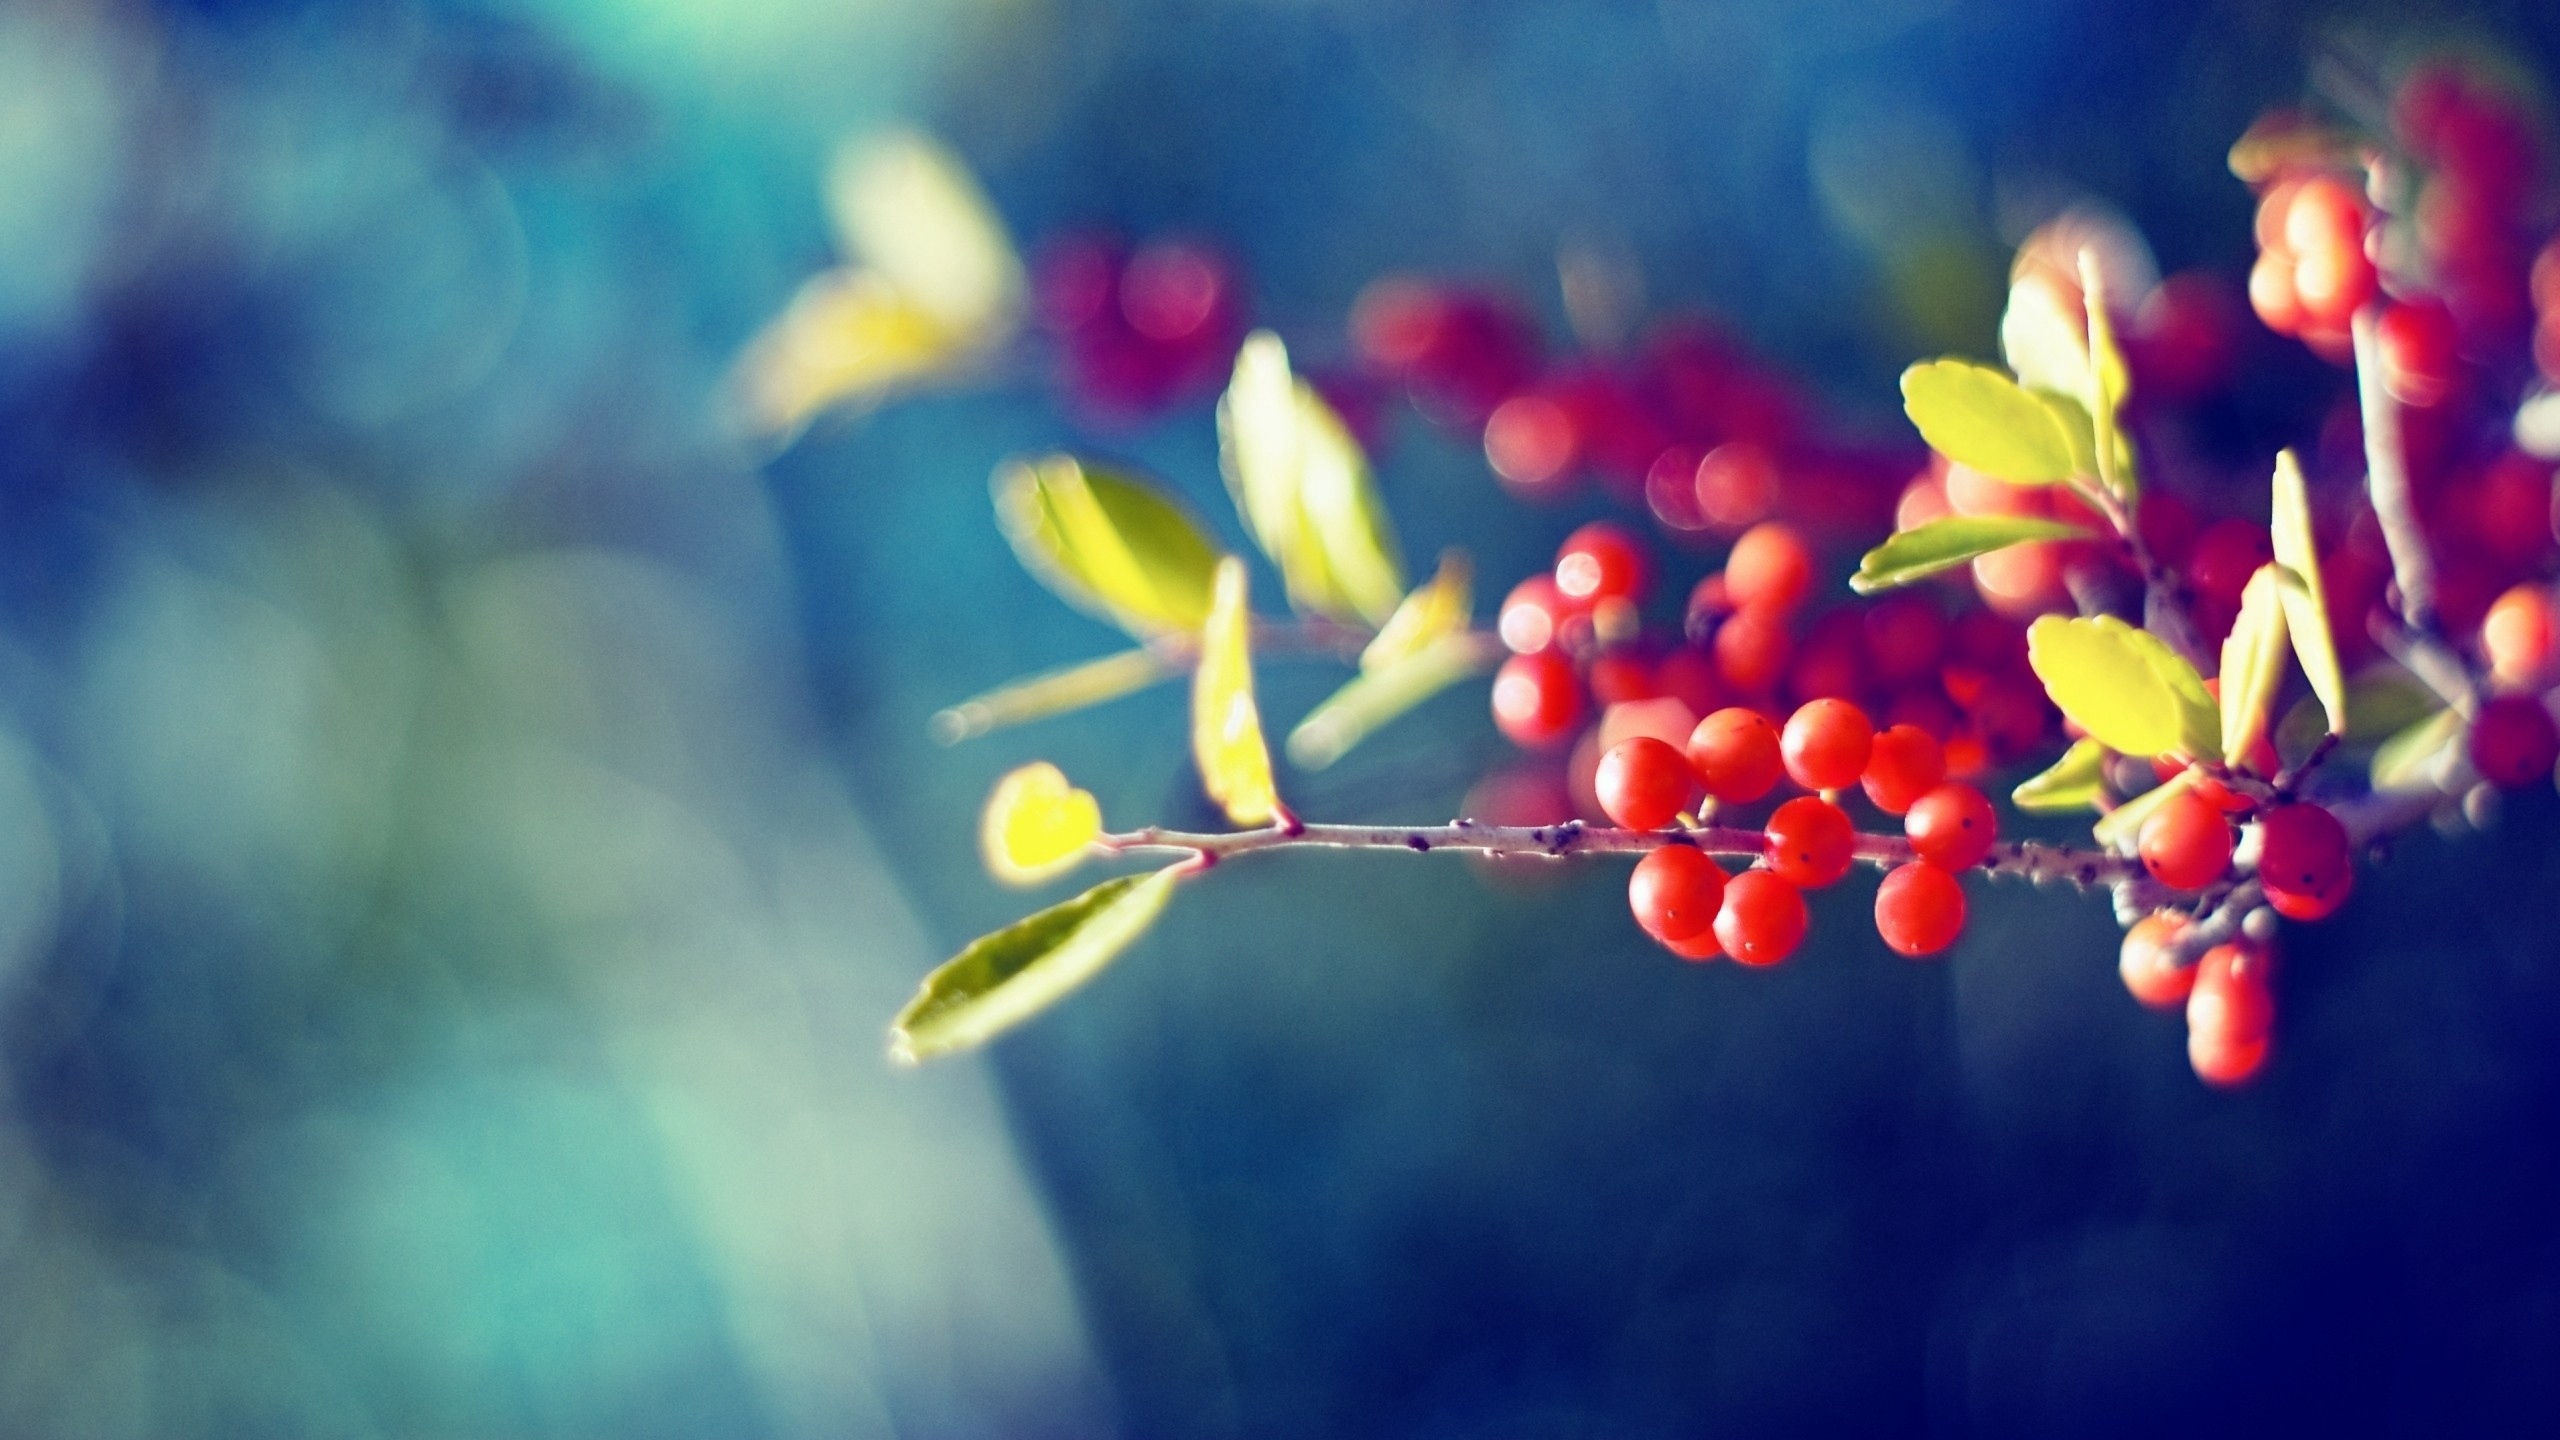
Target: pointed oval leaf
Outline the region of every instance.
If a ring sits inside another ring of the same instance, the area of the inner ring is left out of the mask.
[[[827,193],[840,244],[847,258],[876,270],[898,291],[953,332],[983,346],[1001,339],[1019,319],[1027,289],[1023,267],[1001,219],[962,161],[942,145],[921,134],[900,129],[840,146],[829,170]]]
[[[2028,391],[2050,410],[2065,438],[2074,475],[2099,475],[2099,463],[2095,447],[2095,430],[2090,411],[2078,400],[2068,395],[2036,388]]]
[[[1313,709],[1291,732],[1285,746],[1291,762],[1311,772],[1328,767],[1371,733],[1457,681],[1491,668],[1500,659],[1500,647],[1462,631],[1446,634],[1390,664],[1364,670]]]
[[[2029,627],[2029,660],[2054,704],[2089,734],[2120,753],[2145,756],[2182,754],[2203,759],[2221,759],[2218,713],[2193,666],[2157,638],[2110,616],[2071,618],[2047,615]]]
[[[2394,662],[2380,661],[2355,675],[2347,686],[2352,722],[2340,739],[2347,746],[2373,746],[2443,709],[2443,701],[2434,692]],[[2275,743],[2288,762],[2308,754],[2327,731],[2327,709],[2315,696],[2306,696],[2290,708],[2278,726]]]
[[[934,713],[929,722],[931,736],[940,744],[952,745],[1010,726],[1067,713],[1115,699],[1160,682],[1177,673],[1174,662],[1153,648],[1142,647],[1055,669],[1002,685]]]
[[[1900,379],[1907,413],[1928,443],[1946,457],[1993,477],[2016,484],[2056,484],[2074,475],[2072,449],[2062,426],[2046,403],[1995,369],[1959,360],[1945,359],[1910,366]]]
[[[1293,607],[1341,620],[1380,626],[1392,615],[1406,588],[1395,541],[1364,454],[1332,407],[1291,371],[1285,347],[1276,335],[1258,330],[1240,348],[1230,385],[1217,407],[1222,467],[1238,509],[1256,543],[1281,571]]]
[[[2089,351],[2084,329],[2084,314],[2066,302],[2067,291],[2042,271],[2031,271],[2013,278],[1999,331],[2002,355],[2023,386],[2076,398],[2089,393]]]
[[[2099,818],[2092,827],[2093,838],[2103,849],[2128,854],[2137,841],[2141,824],[2172,797],[2192,787],[2200,777],[2200,772],[2191,767],[2180,771],[2165,782],[2122,803]]]
[[[2295,653],[2314,692],[2327,712],[2330,733],[2345,735],[2349,725],[2349,693],[2337,655],[2310,519],[2306,484],[2298,461],[2290,449],[2278,455],[2274,473],[2270,533],[2275,562],[2289,572],[2280,596]]]
[[[1410,591],[1362,652],[1358,663],[1365,674],[1389,668],[1447,636],[1464,631],[1472,619],[1471,565],[1464,551],[1453,549],[1444,552],[1433,578]]]
[[[2220,677],[2221,746],[2227,756],[2245,756],[2267,729],[2272,704],[2282,677],[2286,646],[2286,617],[2280,598],[2282,579],[2280,567],[2271,562],[2262,565],[2245,586],[2237,617],[2222,647]]]
[[[2447,709],[2408,727],[2381,743],[2371,761],[2371,781],[2376,791],[2397,792],[2425,791],[2437,788],[2438,765],[2445,753],[2462,735],[2464,727],[2460,713]]]
[[[2098,466],[2096,474],[2129,505],[2139,495],[2130,445],[2120,426],[2120,413],[2130,390],[2131,372],[2116,341],[2103,273],[2094,250],[2082,249],[2079,264],[2089,348],[2087,402]]]
[[[1017,768],[999,779],[982,810],[981,847],[986,865],[998,881],[1017,886],[1035,885],[1073,868],[1102,829],[1098,803],[1089,792],[1072,786],[1057,766],[1042,760]]]
[[[2028,541],[2088,538],[2088,531],[2060,521],[2019,516],[1959,516],[1937,520],[1896,534],[1864,556],[1849,583],[1854,592],[1865,594],[1909,584],[1967,563],[1978,556]]]
[[[804,283],[784,312],[749,341],[729,379],[727,401],[737,422],[751,435],[792,436],[828,408],[869,404],[962,367],[977,347],[966,337],[873,272],[848,268],[828,271]]]
[[[1171,497],[1138,479],[1087,466],[1063,453],[1031,462],[1011,461],[997,468],[992,485],[1000,526],[1027,570],[1064,599],[1143,638],[1170,631],[1195,632],[1209,612],[1211,582],[1221,553],[1187,511]]]
[[[1144,933],[1160,914],[1181,874],[1180,865],[1142,875],[1120,876],[981,938],[929,974],[890,1026],[889,1058],[904,1065],[975,1047],[1035,1015],[1090,978]]]
[[[2106,748],[2094,739],[2083,738],[2074,742],[2051,767],[2013,788],[2011,802],[2022,811],[2041,814],[2098,809],[2105,795],[2104,777]]]
[[[1193,690],[1193,748],[1206,793],[1240,827],[1269,824],[1278,814],[1278,799],[1254,693],[1250,654],[1246,572],[1241,558],[1227,557],[1217,567],[1212,607],[1203,628]]]

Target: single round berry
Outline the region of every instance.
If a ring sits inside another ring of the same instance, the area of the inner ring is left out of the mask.
[[[1723,901],[1728,876],[1712,858],[1691,845],[1667,845],[1648,853],[1636,864],[1629,881],[1629,904],[1638,925],[1658,941],[1670,946],[1710,936]]]
[[[1582,443],[1572,412],[1554,397],[1533,392],[1505,398],[1484,420],[1483,445],[1489,467],[1507,488],[1526,499],[1546,499],[1562,494],[1573,479]]]
[[[1712,646],[1720,675],[1730,689],[1743,694],[1763,695],[1771,692],[1784,672],[1794,644],[1783,613],[1766,606],[1753,606],[1734,612],[1716,627]]]
[[[1805,935],[1810,918],[1799,888],[1767,869],[1751,869],[1731,877],[1725,888],[1723,902],[1713,928],[1722,950],[1741,963],[1756,966],[1774,965],[1794,952]]]
[[[1570,736],[1580,719],[1583,707],[1578,679],[1569,660],[1551,650],[1533,654],[1515,655],[1497,671],[1491,690],[1492,711],[1498,727],[1516,744],[1533,749],[1554,746]]]
[[[1837,805],[1814,796],[1802,796],[1784,802],[1772,813],[1765,830],[1767,864],[1777,875],[1800,888],[1819,888],[1835,883],[1846,874],[1853,860],[1855,830],[1847,814]]]
[[[1559,550],[1554,570],[1555,584],[1567,603],[1587,608],[1614,598],[1640,603],[1649,578],[1650,565],[1641,544],[1621,526],[1599,520],[1574,531]]]
[[[1695,803],[1699,789],[1696,776],[1682,751],[1656,737],[1638,736],[1618,742],[1601,757],[1594,780],[1594,790],[1605,813],[1620,826],[1639,831],[1663,829]]]
[[[1905,833],[1918,856],[1952,872],[1965,869],[1982,862],[1997,838],[1997,818],[1988,800],[1973,785],[1949,781],[1932,788],[1911,804],[1905,815]]]
[[[2137,852],[2148,871],[2163,884],[2177,890],[2197,890],[2228,872],[2234,844],[2231,828],[2222,810],[2193,793],[2179,793],[2144,820],[2137,837]]]
[[[2551,775],[2560,753],[2560,733],[2540,698],[2513,694],[2489,700],[2481,706],[2473,722],[2469,743],[2471,762],[2485,780],[2502,789],[2521,788]]]
[[[1721,801],[1740,804],[1758,800],[1774,788],[1783,771],[1779,732],[1766,717],[1745,707],[1730,707],[1712,713],[1697,724],[1686,745],[1687,757],[1707,792]]]
[[[2186,1018],[2192,1036],[2200,1031],[2218,1039],[2243,1043],[2264,1038],[2272,1027],[2274,1006],[2270,985],[2272,970],[2270,951],[2245,939],[2213,947],[2200,958],[2186,1006]]]
[[[2544,585],[2526,582],[2507,590],[2491,605],[2481,624],[2481,649],[2496,683],[2509,690],[2539,689],[2549,684],[2560,670],[2554,663],[2560,656],[2560,621],[2555,620],[2552,591]]]
[[[1508,648],[1517,654],[1533,654],[1548,649],[1555,641],[1567,607],[1551,576],[1542,574],[1529,577],[1516,585],[1502,603],[1497,624],[1498,634]]]
[[[1724,953],[1711,926],[1695,936],[1682,941],[1656,940],[1668,951],[1681,959],[1695,963],[1701,963],[1722,957]]]
[[[1924,859],[1899,866],[1887,874],[1879,886],[1874,910],[1878,933],[1895,952],[1914,958],[1935,954],[1951,945],[1961,932],[1967,914],[1962,885],[1952,873]]]
[[[2182,913],[2163,910],[2144,916],[2127,931],[2120,951],[2119,976],[2135,999],[2148,1008],[2165,1011],[2183,1007],[2192,989],[2197,967],[2181,960],[2180,944],[2194,922]]]
[[[1809,592],[1815,575],[1811,550],[1801,535],[1783,523],[1772,521],[1753,526],[1736,540],[1723,569],[1731,599],[1738,606],[1762,605],[1783,613],[1794,608]]]
[[[2198,1078],[2218,1088],[2232,1088],[2247,1082],[2262,1068],[2270,1048],[2270,1038],[2265,1035],[2243,1038],[2216,1031],[2190,1029],[2187,1047],[2191,1067]]]
[[[2200,532],[2188,559],[2188,578],[2199,594],[2209,600],[2236,607],[2249,580],[2273,556],[2269,527],[2249,520],[2234,518],[2215,522]]]
[[[1865,712],[1852,702],[1834,698],[1820,698],[1804,704],[1789,719],[1782,735],[1782,752],[1787,773],[1798,783],[1811,790],[1837,790],[1857,783],[1870,757],[1874,727]]]
[[[2286,918],[2314,922],[2334,912],[2351,891],[2354,874],[2349,838],[2343,824],[2328,810],[2316,804],[2294,803],[2271,807],[2259,816],[2260,851],[2257,870],[2269,904]]]
[[[1943,748],[1930,733],[1916,725],[1906,723],[1891,725],[1875,735],[1861,781],[1868,799],[1887,814],[1904,815],[1919,798],[1942,783],[1946,770]]]

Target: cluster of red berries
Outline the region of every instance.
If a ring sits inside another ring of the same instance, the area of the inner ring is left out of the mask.
[[[1996,840],[1996,817],[1987,799],[1971,785],[1946,780],[1942,748],[1928,733],[1906,723],[1877,731],[1865,711],[1845,700],[1815,699],[1796,709],[1781,728],[1759,710],[1730,706],[1701,719],[1681,746],[1641,734],[1616,743],[1600,759],[1594,784],[1604,813],[1621,827],[1650,833],[1680,824],[1704,795],[1720,805],[1747,806],[1767,798],[1785,778],[1808,792],[1779,802],[1764,821],[1762,854],[1750,868],[1730,876],[1714,858],[1679,837],[1645,855],[1629,880],[1629,902],[1639,926],[1677,956],[1701,961],[1725,954],[1754,967],[1776,964],[1799,947],[1809,923],[1802,891],[1828,886],[1845,877],[1857,855],[1858,832],[1836,794],[1860,786],[1879,810],[1902,817],[1913,859],[1889,871],[1879,888],[1874,911],[1878,932],[1896,952],[1919,958],[1951,946],[1965,923],[1965,901],[1956,873],[1982,862]]]
[[[1177,238],[1152,241],[1133,249],[1110,237],[1088,234],[1067,237],[1045,247],[1034,263],[1033,292],[1038,319],[1060,344],[1070,396],[1104,418],[1125,420],[1150,415],[1180,401],[1213,390],[1227,378],[1247,320],[1237,275],[1225,257],[1202,243]]]
[[[2539,224],[2547,222],[2544,160],[2538,122],[2521,99],[2476,70],[2440,58],[2418,65],[2406,76],[2394,99],[2391,128],[2397,145],[2420,169],[2424,180],[2414,208],[2418,260],[2463,330],[2509,344],[2520,334],[2528,306],[2524,283]]]
[[[2185,937],[2194,923],[2188,916],[2160,911],[2137,922],[2126,934],[2120,954],[2119,975],[2136,1000],[2154,1010],[2183,1010],[2187,1025],[2189,1062],[2197,1075],[2211,1084],[2228,1087],[2241,1084],[2257,1073],[2267,1058],[2275,1013],[2273,994],[2274,952],[2268,944],[2243,937],[2205,950],[2192,964],[2183,961]]]
[[[2367,247],[2371,216],[2361,186],[2342,174],[2318,173],[2280,177],[2263,192],[2255,217],[2259,257],[2249,277],[2251,306],[2271,331],[2300,338],[2325,357],[2343,362],[2352,356],[2349,328],[2353,315],[2378,293],[2380,276]]]

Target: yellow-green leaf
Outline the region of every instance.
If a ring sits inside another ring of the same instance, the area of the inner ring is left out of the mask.
[[[2051,767],[2013,788],[2011,801],[2019,810],[2031,813],[2061,813],[2099,808],[2104,796],[2105,747],[2093,739],[2076,740]]]
[[[2064,434],[2070,453],[2074,475],[2093,476],[2099,473],[2099,463],[2095,448],[2095,431],[2089,410],[2078,400],[2068,395],[2031,387],[2030,392],[2050,410]]]
[[[2246,585],[2236,619],[2222,646],[2220,677],[2221,746],[2226,755],[2244,758],[2266,729],[2273,700],[2282,677],[2286,638],[2286,617],[2279,597],[2282,584],[2280,567],[2269,561],[2256,571]]]
[[[1500,650],[1461,630],[1443,635],[1385,666],[1365,669],[1312,710],[1291,732],[1285,745],[1290,760],[1304,770],[1327,768],[1371,733],[1455,682],[1490,668],[1499,660]]]
[[[756,435],[790,436],[830,407],[873,402],[962,366],[979,347],[971,336],[958,331],[872,271],[836,268],[805,282],[788,307],[747,345],[729,380],[729,400],[739,424]]]
[[[1849,583],[1854,592],[1865,594],[1909,584],[1964,564],[1977,557],[2024,541],[2086,539],[2089,532],[2061,521],[2018,516],[1963,516],[1940,519],[1896,534],[1864,556]]]
[[[1276,335],[1258,330],[1240,347],[1231,383],[1217,407],[1222,469],[1252,538],[1281,570],[1292,605],[1305,611],[1373,626],[1385,624],[1403,597],[1405,584],[1394,538],[1364,454],[1330,404],[1291,371],[1285,347]]]
[[[2202,759],[2220,760],[2219,715],[2195,668],[2157,638],[2110,616],[2071,618],[2046,615],[2029,628],[2029,659],[2053,703],[2090,735],[2120,753],[2145,756],[2181,754]]]
[[[1101,812],[1091,793],[1072,786],[1056,765],[1043,761],[1021,766],[999,779],[982,811],[981,850],[991,874],[1004,883],[1023,886],[1040,883],[1072,868],[1101,831]]]
[[[1240,558],[1227,557],[1217,565],[1213,602],[1203,628],[1193,690],[1193,749],[1206,793],[1239,827],[1269,824],[1278,814],[1278,799],[1254,693],[1250,654],[1246,571]]]
[[[2351,723],[2340,739],[2346,746],[2375,745],[2443,709],[2442,698],[2394,662],[2380,661],[2348,680],[2347,689]],[[2289,763],[2307,754],[2327,731],[2327,709],[2316,697],[2306,696],[2291,707],[2277,727],[2276,744]]]
[[[1002,685],[936,712],[929,721],[930,733],[939,744],[952,745],[1010,726],[1070,712],[1115,699],[1160,682],[1178,673],[1172,661],[1154,649],[1142,647],[1080,662]]]
[[[2063,288],[2040,271],[2014,277],[2000,325],[2000,343],[2004,359],[2023,386],[2077,399],[2089,394],[2089,352],[2084,330],[2084,316],[2065,303]]]
[[[977,940],[931,973],[890,1026],[889,1056],[903,1065],[974,1047],[1032,1017],[1087,980],[1143,934],[1161,912],[1182,872],[1179,865],[1147,874],[1118,877]]]
[[[2448,708],[2395,734],[2378,746],[2371,763],[2371,780],[2375,790],[2393,792],[2423,791],[2436,788],[2435,768],[2448,747],[2464,733],[2461,714]]]
[[[2287,449],[2276,458],[2270,531],[2274,561],[2290,573],[2280,595],[2293,647],[2313,691],[2327,711],[2330,733],[2345,734],[2349,725],[2349,695],[2336,650],[2311,526],[2306,485],[2297,458]]]
[[[1359,664],[1365,674],[1390,668],[1443,638],[1464,631],[1472,619],[1471,565],[1464,551],[1453,549],[1444,552],[1433,578],[1412,589],[1361,653]]]
[[[2104,850],[2128,852],[2136,842],[2141,825],[2172,797],[2185,791],[2199,780],[2201,772],[2191,767],[2175,774],[2167,781],[2119,805],[2099,818],[2092,827],[2093,838]]]
[[[946,148],[922,134],[899,129],[848,143],[839,148],[829,170],[827,192],[841,247],[847,259],[867,266],[953,333],[985,344],[1008,332],[1020,317],[1027,289],[1023,266],[1000,218],[964,164]]]
[[[2120,425],[2121,409],[2130,389],[2130,371],[2115,338],[2102,272],[2093,250],[2082,250],[2079,265],[2089,345],[2088,411],[2097,450],[2100,478],[2129,504],[2137,497],[2130,447]]]
[[[1172,498],[1138,479],[1087,467],[1072,456],[1060,454],[1029,462],[1009,461],[996,470],[993,486],[998,519],[1017,556],[1033,575],[1070,602],[1143,638],[1170,631],[1195,632],[1209,612],[1211,582],[1221,553],[1191,516]]]
[[[1945,359],[1912,365],[1900,379],[1907,414],[1929,444],[1948,458],[1990,476],[2016,484],[2057,484],[2075,474],[2069,438],[2050,406],[2008,376],[1992,368],[1959,360]]]

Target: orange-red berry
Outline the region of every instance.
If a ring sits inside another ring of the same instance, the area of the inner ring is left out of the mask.
[[[1907,722],[1890,726],[1875,735],[1861,782],[1868,799],[1887,814],[1904,815],[1919,798],[1944,781],[1946,768],[1942,746],[1930,733]]]
[[[1834,698],[1821,698],[1804,703],[1788,720],[1782,738],[1782,753],[1787,771],[1796,782],[1811,790],[1836,790],[1857,783],[1869,760],[1873,738],[1872,724],[1865,712],[1852,702]]]
[[[2198,890],[2228,872],[2234,844],[2231,828],[2221,809],[2190,792],[2171,797],[2145,820],[2137,836],[2137,852],[2149,872],[2163,884],[2178,890]]]
[[[2470,731],[2469,752],[2473,765],[2490,784],[2507,789],[2520,788],[2550,776],[2560,755],[2560,731],[2539,697],[2512,694],[2489,700],[2480,707]]]
[[[1600,759],[1593,786],[1604,812],[1617,824],[1633,830],[1650,831],[1666,827],[1694,804],[1699,790],[1696,776],[1682,750],[1652,736],[1638,736],[1615,743]]]
[[[1636,864],[1629,881],[1629,905],[1639,926],[1655,939],[1669,946],[1709,937],[1723,901],[1728,876],[1712,858],[1691,845],[1674,844],[1651,851]]]
[[[1640,602],[1649,579],[1650,565],[1641,543],[1619,525],[1597,520],[1574,531],[1560,547],[1553,572],[1556,586],[1567,604],[1587,609],[1612,598]]]
[[[1813,796],[1799,796],[1776,807],[1766,826],[1767,865],[1780,877],[1801,888],[1819,888],[1838,882],[1851,867],[1855,838],[1854,827],[1846,813],[1835,804]]]
[[[1915,958],[1934,954],[1950,946],[1961,932],[1967,912],[1961,884],[1952,873],[1924,859],[1907,863],[1886,874],[1879,887],[1875,904],[1875,919],[1880,937],[1899,954]]]
[[[1756,966],[1772,965],[1785,959],[1801,944],[1810,920],[1799,888],[1767,869],[1751,869],[1731,877],[1725,888],[1723,902],[1713,929],[1722,950],[1741,963]]]
[[[1579,681],[1569,660],[1551,650],[1514,656],[1497,671],[1491,690],[1491,709],[1498,727],[1517,744],[1532,749],[1554,746],[1570,736],[1584,713]]]
[[[1814,567],[1811,550],[1801,535],[1782,522],[1770,521],[1753,526],[1736,540],[1726,562],[1724,574],[1731,599],[1738,607],[1765,606],[1782,613],[1801,602],[1812,586]]]
[[[2157,911],[2143,917],[2127,931],[2120,951],[2119,974],[2128,991],[2143,1005],[2159,1011],[2183,1007],[2194,985],[2195,965],[2180,960],[2179,944],[2194,922],[2188,917],[2175,911]]]
[[[2351,892],[2354,875],[2349,838],[2343,825],[2328,809],[2311,803],[2289,803],[2268,808],[2259,818],[2260,850],[2257,870],[2269,904],[2287,919],[2315,921],[2332,914]]]
[[[1704,717],[1691,733],[1686,748],[1687,757],[1705,789],[1720,801],[1741,804],[1762,798],[1775,786],[1783,771],[1779,732],[1765,716],[1744,707],[1729,707]]]
[[[1997,819],[1991,805],[1977,788],[1961,782],[1946,782],[1926,792],[1905,813],[1905,832],[1918,856],[1951,871],[1960,871],[1982,862],[1997,838]]]

